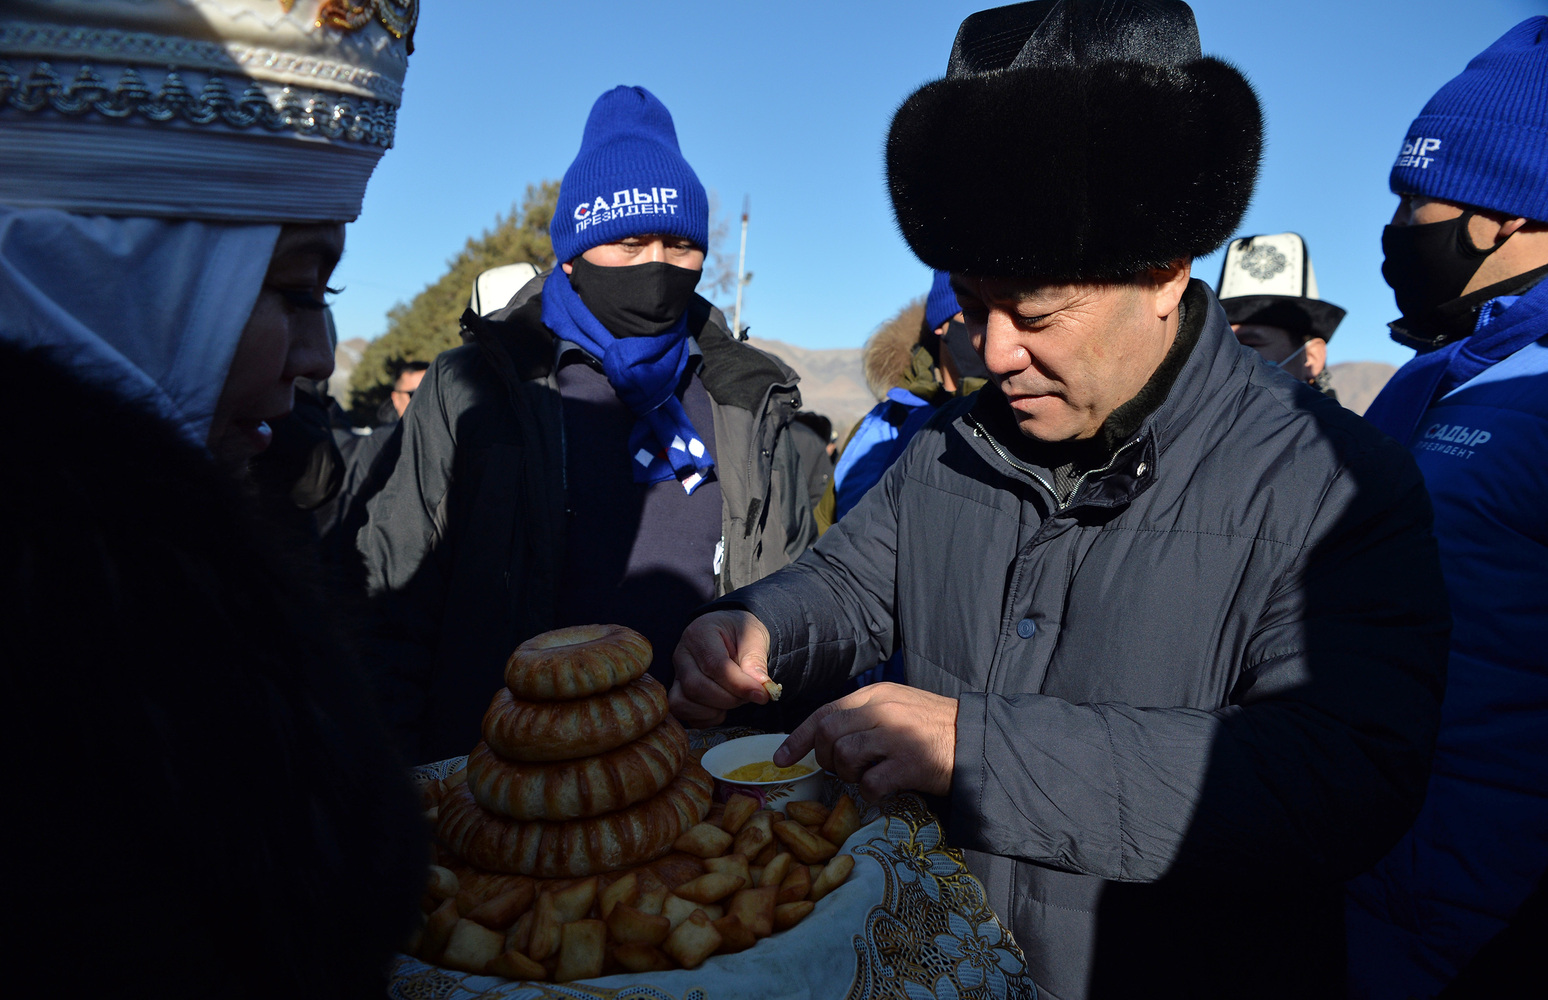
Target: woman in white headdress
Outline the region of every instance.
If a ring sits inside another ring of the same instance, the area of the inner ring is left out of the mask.
[[[320,597],[252,512],[250,498],[232,474],[269,443],[271,422],[289,412],[296,377],[325,377],[333,365],[321,308],[347,222],[357,216],[367,177],[390,140],[418,4],[410,0],[10,0],[0,12],[0,358],[6,377],[5,485],[0,491],[0,627],[14,723],[7,728],[21,814],[23,874],[10,895],[27,917],[9,945],[60,994],[379,996],[385,964],[414,923],[427,847],[411,791]]]

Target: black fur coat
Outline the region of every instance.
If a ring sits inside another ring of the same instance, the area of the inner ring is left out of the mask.
[[[312,575],[255,517],[246,492],[164,423],[10,346],[0,346],[7,382],[4,456],[0,478],[0,658],[5,674],[11,827],[20,832],[19,876],[8,893],[12,968],[28,967],[61,996],[93,991],[110,996],[381,996],[384,963],[413,926],[428,855],[428,836],[405,776]]]

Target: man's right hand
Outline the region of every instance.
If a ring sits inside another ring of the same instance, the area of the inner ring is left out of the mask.
[[[718,725],[725,721],[727,711],[749,702],[764,704],[770,700],[763,684],[769,680],[768,665],[770,638],[766,627],[753,615],[743,611],[715,611],[695,619],[684,632],[673,654],[672,661],[676,677],[669,695],[670,710],[683,724],[696,728]]]

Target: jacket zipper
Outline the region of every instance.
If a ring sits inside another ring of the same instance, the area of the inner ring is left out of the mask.
[[[1031,477],[1044,487],[1054,500],[1056,513],[1067,509],[1088,477],[1109,471],[1114,467],[1117,461],[1138,439],[1129,442],[1118,449],[1104,466],[1081,474],[1076,481],[1069,494],[1070,502],[1061,501],[1057,492],[1046,480],[1033,469],[1017,460],[1002,448],[999,444],[978,422],[974,417],[968,414],[967,419],[973,425],[974,435],[985,440],[990,446],[1007,464]]]
[[[1110,471],[1116,464],[1118,458],[1140,439],[1135,439],[1120,447],[1113,455],[1107,464],[1098,469],[1088,471],[1079,477],[1070,493],[1070,502],[1074,500],[1079,490],[1089,476]],[[1063,510],[1069,504],[1061,504],[1059,509]]]
[[[1043,477],[1030,467],[1012,457],[999,444],[979,423],[973,415],[967,414],[967,420],[972,424],[974,435],[986,441],[999,457],[1015,469],[1031,477],[1044,488],[1056,504],[1056,510],[1062,509],[1057,492]]]

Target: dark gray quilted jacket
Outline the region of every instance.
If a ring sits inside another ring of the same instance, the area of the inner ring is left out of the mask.
[[[1341,882],[1380,858],[1410,824],[1421,802],[1439,715],[1449,624],[1426,491],[1408,453],[1355,415],[1240,349],[1214,296],[1196,280],[1186,294],[1186,321],[1203,327],[1170,392],[1103,469],[1088,475],[1062,507],[1048,488],[1055,476],[1014,456],[1017,432],[1003,397],[993,387],[943,409],[873,491],[794,565],[721,601],[755,612],[775,637],[774,679],[798,687],[825,684],[904,651],[909,684],[960,699],[951,800],[940,803],[950,834],[1023,946],[1040,989],[1061,1000],[1084,997],[1337,995],[1342,984]]]

